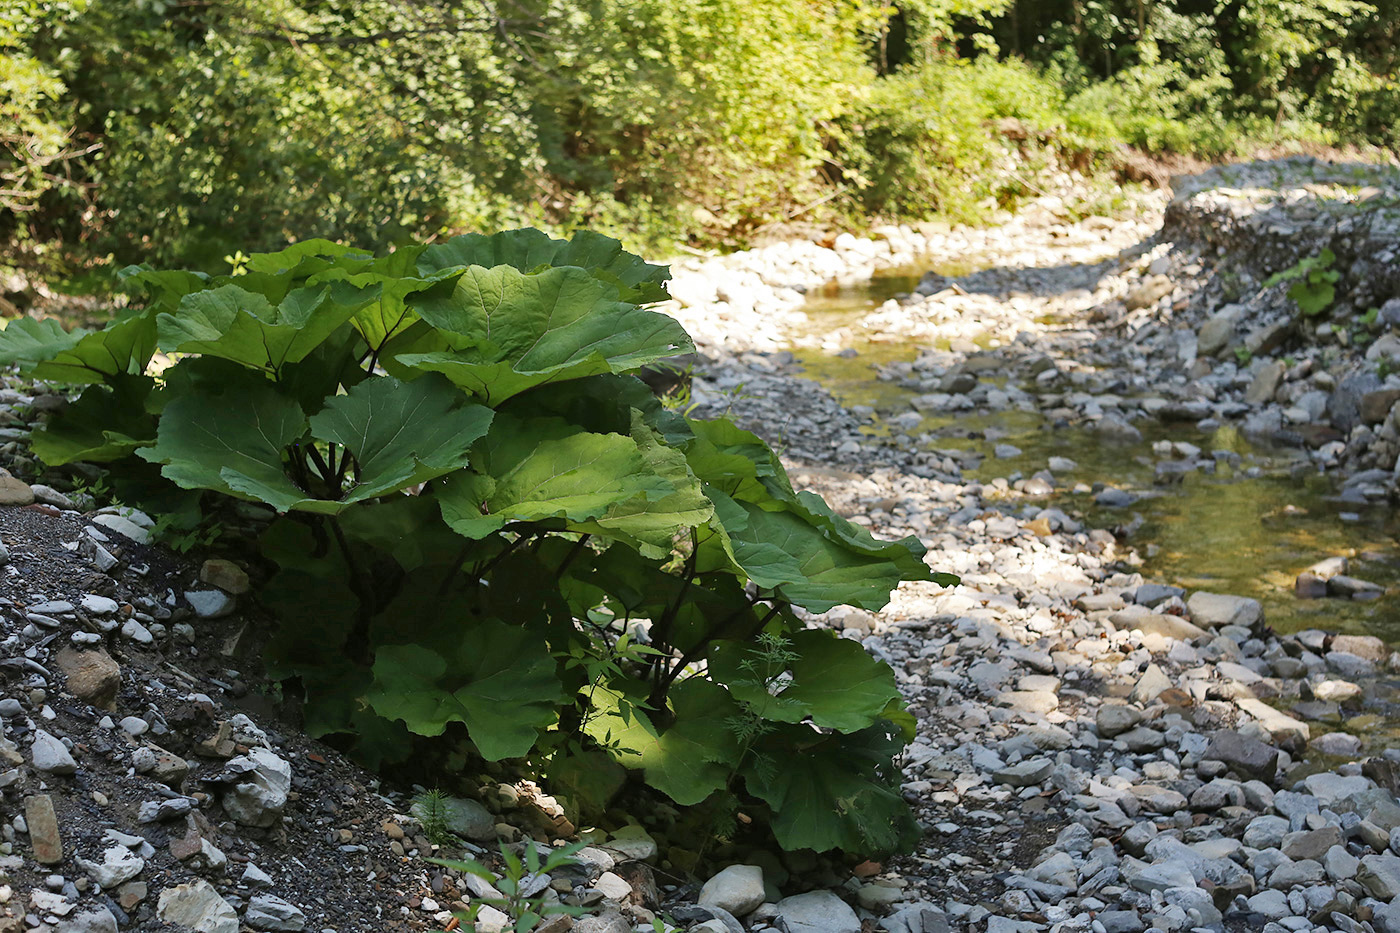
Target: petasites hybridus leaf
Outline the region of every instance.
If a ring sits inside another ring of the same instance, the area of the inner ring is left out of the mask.
[[[675,501],[678,491],[671,481],[653,470],[646,454],[631,437],[617,434],[593,434],[551,417],[522,420],[502,414],[481,446],[472,471],[455,475],[438,493],[445,522],[461,535],[473,539],[482,538],[512,522],[538,522],[558,519],[572,530],[648,540],[669,540],[682,516],[670,511],[648,511],[649,505]]]
[[[895,725],[884,721],[858,733],[824,735],[804,725],[783,725],[764,735],[741,768],[747,789],[773,809],[772,829],[776,838],[785,850],[809,848],[819,852],[839,849],[848,853],[875,857],[910,849],[920,832],[907,804],[891,784],[898,773],[892,758],[902,750]]]
[[[530,629],[486,621],[462,628],[456,645],[428,648],[418,644],[386,646],[378,649],[374,666],[374,684],[366,699],[373,709],[385,718],[402,720],[413,732],[427,736],[441,735],[450,722],[463,722],[482,756],[491,761],[525,755],[534,744],[539,731],[557,721],[559,707],[565,699],[546,645]]]
[[[288,478],[283,467],[283,451],[306,434],[307,420],[298,404],[266,387],[250,387],[233,395],[219,396],[190,393],[168,403],[162,413],[155,445],[136,451],[141,458],[162,465],[162,475],[182,488],[215,490],[235,497],[263,502],[282,512],[297,508],[315,511],[337,512],[340,504],[315,500]]]
[[[81,328],[68,332],[54,319],[37,320],[27,317],[11,319],[0,331],[0,365],[6,366],[18,363],[25,367],[50,359],[59,353],[76,345],[89,331]]]
[[[709,486],[705,491],[715,506],[715,518],[725,534],[711,539],[702,567],[723,566],[723,559],[716,549],[726,543],[734,561],[758,587],[775,590],[783,598],[812,612],[823,612],[842,604],[872,610],[885,607],[892,591],[903,580],[927,580],[932,576],[920,558],[922,551],[916,539],[897,542],[853,542],[836,533],[799,508],[781,508],[771,511],[751,502],[738,501]]]
[[[617,286],[623,300],[642,303],[666,300],[664,282],[671,277],[666,266],[648,264],[639,257],[625,251],[619,241],[591,231],[582,231],[569,240],[552,239],[537,229],[520,229],[488,235],[469,233],[429,247],[418,258],[418,268],[426,273],[473,265],[488,268],[507,265],[527,274],[544,266],[577,266]]]
[[[156,420],[145,411],[145,403],[152,390],[153,382],[149,377],[136,376],[116,381],[114,387],[90,385],[78,399],[31,434],[31,444],[36,455],[47,465],[56,466],[76,461],[108,462],[126,457],[138,448],[153,443],[156,435]]]
[[[309,419],[313,437],[349,448],[358,466],[358,483],[343,496],[345,504],[374,498],[445,475],[468,464],[470,446],[488,431],[494,412],[480,405],[464,404],[464,395],[439,376],[424,377],[406,384],[387,376],[368,379],[352,387],[345,395],[328,400],[323,410]]]
[[[87,334],[73,346],[60,351],[49,359],[36,364],[28,371],[34,378],[76,384],[94,384],[109,381],[114,377],[143,374],[156,349],[156,328],[153,314],[150,310],[127,315],[109,322],[102,330]]]
[[[668,316],[619,301],[616,288],[575,267],[552,268],[528,275],[506,265],[490,269],[472,265],[461,274],[451,292],[440,296],[436,291],[414,297],[412,304],[422,319],[439,330],[456,349],[397,355],[397,363],[410,369],[441,372],[462,388],[494,405],[536,386],[611,372],[625,372],[694,348],[682,325]]]
[[[699,676],[677,684],[668,694],[674,722],[662,732],[643,714],[630,708],[624,716],[617,695],[609,691],[594,691],[595,711],[586,725],[589,735],[626,767],[643,769],[646,782],[682,805],[697,804],[725,786],[741,759],[742,747],[732,722],[744,712],[722,687]]]
[[[162,350],[221,357],[251,368],[277,371],[284,364],[302,360],[356,311],[358,307],[333,300],[330,287],[293,289],[275,306],[263,295],[231,284],[191,294],[182,299],[175,313],[160,313],[156,321]]]
[[[845,639],[828,630],[805,630],[788,635],[792,652],[799,656],[783,670],[757,674],[744,668],[745,661],[757,657],[757,649],[736,641],[718,642],[709,655],[709,668],[713,677],[727,685],[734,698],[749,703],[767,720],[797,723],[809,717],[818,726],[849,733],[869,727],[882,718],[891,701],[900,696],[891,667],[871,656],[859,643]],[[772,688],[765,681],[783,674]]]

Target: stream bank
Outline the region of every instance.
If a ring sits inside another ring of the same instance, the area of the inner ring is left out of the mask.
[[[860,293],[838,282],[791,317],[766,353],[743,333],[710,342],[715,361],[692,390],[704,415],[727,411],[786,451],[794,476],[880,535],[919,535],[933,567],[962,575],[961,587],[905,586],[879,615],[837,610],[822,619],[896,666],[921,730],[906,762],[904,790],[929,829],[915,857],[849,892],[893,933],[963,928],[1010,933],[1206,928],[1400,930],[1397,789],[1396,612],[1389,589],[1397,580],[1393,513],[1399,380],[1390,370],[1400,312],[1390,283],[1365,278],[1394,246],[1385,216],[1399,189],[1394,172],[1293,159],[1224,169],[1184,184],[1162,214],[1094,224],[1112,256],[1058,249],[1049,235],[1027,255],[1022,230],[974,256],[928,256],[933,273],[914,280],[898,271]],[[1335,307],[1316,321],[1302,317],[1270,273],[1331,248],[1342,282]],[[1213,232],[1222,215],[1232,217],[1229,238]]]

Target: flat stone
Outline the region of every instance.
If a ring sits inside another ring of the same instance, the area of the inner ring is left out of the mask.
[[[1321,881],[1324,876],[1323,866],[1315,860],[1307,859],[1280,864],[1269,876],[1269,887],[1284,890],[1299,886],[1315,884]]]
[[[110,846],[104,851],[102,861],[98,862],[80,858],[76,862],[104,890],[112,889],[136,877],[145,868],[145,860],[122,844],[118,843]]]
[[[1133,889],[1146,893],[1180,887],[1196,887],[1196,880],[1189,868],[1179,864],[1166,863],[1148,864],[1126,859],[1121,867],[1124,878]]]
[[[26,506],[35,502],[35,494],[30,486],[12,475],[6,470],[0,468],[0,506]]]
[[[1320,860],[1331,847],[1342,845],[1342,837],[1340,827],[1332,824],[1316,830],[1306,830],[1288,833],[1284,838],[1281,847],[1283,854],[1293,860]]]
[[[103,513],[92,516],[91,522],[124,536],[139,544],[149,544],[150,533],[148,529],[126,517],[119,515],[107,513]]]
[[[776,904],[776,913],[786,925],[790,933],[861,933],[861,923],[854,910],[833,892],[819,890],[784,898]]]
[[[51,865],[61,863],[64,857],[64,849],[52,798],[46,794],[39,794],[25,798],[25,817],[35,860],[41,864]]]
[[[1191,642],[1208,637],[1207,632],[1181,616],[1155,612],[1144,606],[1132,606],[1111,615],[1110,620],[1116,628],[1140,631],[1145,635],[1157,635],[1182,641]]]
[[[121,668],[104,649],[80,650],[70,647],[66,647],[55,656],[55,665],[66,675],[68,689],[81,701],[97,707],[110,710],[115,709],[115,698],[121,687]]]
[[[107,907],[102,907],[95,910],[89,911],[66,918],[63,928],[63,933],[118,933],[118,925],[115,915]]]
[[[703,906],[717,906],[738,917],[745,917],[765,901],[765,892],[762,867],[755,865],[739,865],[729,865],[709,879],[701,889],[697,902]]]
[[[1362,743],[1358,737],[1344,733],[1333,732],[1321,735],[1311,740],[1309,744],[1310,749],[1320,754],[1335,757],[1342,757],[1353,758],[1360,754]]]
[[[1359,868],[1360,862],[1359,858],[1350,854],[1344,847],[1338,845],[1329,849],[1323,856],[1321,860],[1325,871],[1330,879],[1336,882],[1345,881],[1355,877]]]
[[[1257,849],[1279,848],[1289,830],[1289,820],[1281,816],[1263,815],[1252,819],[1245,829],[1242,839],[1245,846]]]
[[[1387,660],[1391,651],[1384,641],[1377,637],[1340,634],[1334,637],[1331,643],[1331,650],[1347,652],[1378,664]]]
[[[1234,595],[1196,592],[1187,601],[1187,608],[1193,623],[1206,628],[1214,628],[1226,625],[1239,625],[1250,629],[1262,620],[1262,608],[1258,600]]]
[[[239,933],[240,926],[238,917],[232,906],[224,899],[212,885],[200,878],[191,882],[164,889],[160,895],[157,907],[157,916],[161,921],[191,929],[200,933]]]
[[[222,590],[202,590],[186,591],[183,596],[193,609],[198,617],[208,619],[219,618],[231,614],[236,606],[236,600]]]
[[[1096,728],[1100,736],[1107,738],[1112,738],[1131,729],[1141,721],[1142,715],[1140,711],[1128,705],[1115,703],[1107,703],[1099,707],[1095,715]]]
[[[607,849],[620,854],[626,859],[634,861],[648,861],[657,858],[659,848],[654,838],[639,824],[630,824],[620,828],[612,833],[605,845]]]
[[[1380,855],[1367,855],[1361,858],[1361,863],[1355,878],[1371,896],[1383,901],[1390,901],[1400,895],[1400,857],[1386,854]]]
[[[1254,718],[1273,736],[1294,734],[1306,742],[1311,735],[1308,725],[1254,698],[1236,698],[1234,702],[1242,710]]]
[[[593,889],[599,891],[607,898],[617,901],[621,901],[631,896],[633,892],[631,885],[619,875],[609,871],[601,874],[592,884]]]
[[[1329,806],[1357,794],[1361,794],[1375,786],[1370,779],[1360,775],[1346,776],[1328,772],[1319,772],[1304,778],[1303,783],[1308,793],[1316,797],[1322,806]]]
[[[1248,906],[1251,911],[1271,920],[1277,920],[1293,915],[1287,896],[1282,891],[1270,889],[1259,893],[1247,899]]]
[[[200,582],[219,588],[228,594],[236,596],[246,594],[250,589],[249,575],[240,567],[227,559],[209,559],[202,564],[199,575]]]
[[[1054,762],[1046,757],[1026,760],[993,772],[992,779],[995,783],[1021,787],[1039,784],[1049,776],[1054,767]]]
[[[251,897],[243,919],[246,924],[256,930],[269,931],[304,931],[308,919],[300,909],[282,898],[267,894],[262,894]]]
[[[1158,665],[1150,663],[1134,687],[1131,694],[1132,701],[1145,705],[1155,699],[1162,693],[1173,686],[1172,681]]]

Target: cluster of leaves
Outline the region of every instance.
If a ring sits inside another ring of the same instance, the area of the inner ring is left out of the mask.
[[[577,861],[574,857],[587,844],[579,842],[552,849],[543,857],[532,839],[523,844],[523,858],[503,843],[499,849],[503,873],[499,880],[491,869],[474,859],[450,860],[432,858],[427,861],[455,870],[477,876],[497,889],[501,896],[476,899],[467,911],[454,915],[469,926],[474,924],[481,906],[488,905],[496,908],[507,916],[509,933],[529,933],[547,919],[556,916],[578,917],[587,913],[584,908],[561,903],[547,894],[548,875]]]
[[[643,305],[663,298],[667,271],[623,251],[616,241],[588,232],[566,241],[524,230],[409,247],[379,256],[316,239],[244,259],[242,273],[220,276],[132,267],[125,276],[148,297],[98,331],[66,331],[50,321],[16,320],[0,334],[0,358],[34,378],[88,385],[73,405],[32,436],[35,452],[51,466],[81,460],[108,464],[116,481],[174,486],[210,501],[232,497],[268,506],[279,516],[260,539],[263,555],[278,566],[262,597],[282,621],[268,658],[278,673],[301,679],[311,731],[341,736],[371,761],[405,757],[411,736],[456,736],[487,760],[525,758],[580,810],[601,810],[631,775],[684,805],[732,797],[765,814],[782,846],[878,852],[908,844],[914,825],[891,783],[894,759],[913,730],[888,667],[829,631],[807,630],[793,607],[820,612],[842,604],[878,610],[900,580],[956,580],[927,570],[917,538],[885,543],[836,515],[819,496],[795,490],[767,444],[725,420],[693,421],[665,409],[631,372],[693,347],[678,322]]]
[[[1292,266],[1273,275],[1265,283],[1265,287],[1273,287],[1284,282],[1292,282],[1287,294],[1297,305],[1305,316],[1315,316],[1320,314],[1332,305],[1336,296],[1336,284],[1340,277],[1340,272],[1332,268],[1337,256],[1329,249],[1325,248],[1316,256],[1304,257]]]

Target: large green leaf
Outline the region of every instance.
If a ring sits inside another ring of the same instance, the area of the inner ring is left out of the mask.
[[[149,377],[139,376],[115,381],[113,387],[90,385],[76,401],[31,434],[33,451],[45,464],[56,466],[77,461],[108,462],[124,458],[140,447],[151,444],[156,436],[156,422],[145,410],[145,403],[152,390],[153,382]]]
[[[7,366],[17,363],[31,366],[36,363],[50,359],[62,351],[70,349],[89,333],[86,329],[65,330],[57,320],[51,319],[38,320],[26,317],[11,319],[0,331],[0,365]]]
[[[157,318],[160,346],[167,351],[204,354],[226,359],[254,368],[277,372],[285,363],[294,363],[306,357],[357,310],[357,305],[340,303],[332,298],[329,287],[293,289],[275,306],[263,295],[231,284],[185,296],[174,314],[162,313]]]
[[[518,420],[502,414],[481,448],[476,472],[465,472],[453,477],[439,493],[444,518],[453,529],[467,538],[481,538],[512,522],[540,522],[557,518],[571,527],[606,534],[614,527],[619,534],[655,537],[660,528],[667,536],[677,527],[676,514],[647,512],[647,504],[662,502],[677,494],[676,486],[650,467],[647,456],[634,439],[623,435],[588,433],[556,419]]]
[[[882,718],[891,701],[900,696],[891,667],[871,656],[859,643],[843,638],[828,630],[807,630],[789,634],[790,650],[798,656],[784,671],[771,673],[785,675],[777,687],[764,682],[769,678],[744,668],[745,662],[757,655],[757,649],[731,640],[717,644],[709,655],[710,675],[727,685],[734,698],[749,703],[764,719],[796,723],[809,717],[818,726],[848,733],[867,728]]]
[[[160,311],[173,312],[185,295],[208,287],[209,277],[202,273],[183,270],[155,270],[146,265],[132,265],[121,270],[118,274],[125,287],[133,293],[138,285],[145,293],[147,307]]]
[[[418,259],[419,269],[428,273],[474,265],[488,268],[507,265],[527,274],[543,266],[576,266],[615,284],[624,299],[641,303],[665,300],[664,282],[671,276],[666,266],[648,264],[639,257],[624,251],[619,241],[591,231],[581,231],[569,241],[554,239],[535,229],[520,229],[488,235],[469,233],[426,248]]]
[[[310,421],[312,435],[321,440],[335,442],[350,450],[358,466],[358,483],[342,497],[347,504],[373,498],[431,480],[467,465],[471,445],[488,431],[494,412],[480,405],[463,405],[463,395],[440,377],[424,378],[405,384],[386,376],[368,379],[351,388],[345,395],[331,399]]]
[[[440,735],[450,722],[463,722],[479,752],[490,761],[522,756],[534,745],[539,731],[555,723],[564,697],[555,673],[555,663],[536,635],[529,630],[488,620],[462,630],[456,645],[431,649],[418,644],[385,646],[378,650],[374,667],[375,682],[367,696],[368,703],[383,717],[403,720],[411,731],[426,736]]]
[[[112,321],[100,331],[86,334],[75,344],[34,365],[29,372],[34,378],[77,384],[93,384],[109,381],[114,377],[143,374],[155,351],[156,343],[156,329],[153,312],[132,313]]]
[[[228,398],[195,393],[172,400],[162,413],[155,445],[136,452],[140,458],[162,465],[163,476],[185,489],[210,489],[241,498],[264,502],[283,512],[295,508],[335,512],[337,503],[326,503],[321,507],[285,475],[282,452],[305,435],[307,421],[299,405],[268,387],[252,387]]]
[[[248,257],[246,267],[250,272],[269,274],[299,274],[304,277],[335,265],[353,264],[370,260],[373,254],[365,250],[340,244],[323,238],[310,238],[293,244],[279,251],[264,253],[256,253]]]
[[[909,849],[918,837],[918,827],[907,804],[892,785],[899,773],[892,760],[903,748],[894,725],[885,721],[859,733],[824,735],[804,725],[783,725],[763,736],[741,769],[747,789],[772,807],[774,836],[785,849],[842,850],[850,854],[878,856]]]
[[[587,732],[625,766],[643,769],[646,781],[681,805],[695,805],[725,787],[740,763],[743,749],[734,723],[744,712],[721,686],[701,678],[692,678],[675,686],[668,694],[674,721],[664,730],[658,730],[645,715],[618,702],[617,695],[608,691],[594,691],[595,712],[588,721]]]
[[[554,268],[527,275],[505,265],[490,269],[471,265],[460,275],[451,293],[440,295],[435,291],[414,297],[414,307],[423,319],[460,345],[459,349],[397,355],[398,364],[417,370],[441,372],[461,387],[494,405],[536,386],[611,372],[625,372],[694,347],[681,325],[668,316],[619,301],[616,288],[575,267]]]
[[[912,553],[905,542],[867,548],[845,541],[816,524],[807,516],[796,510],[768,511],[754,503],[738,501],[712,488],[706,491],[715,507],[716,518],[723,527],[732,558],[757,586],[776,591],[784,599],[817,613],[845,604],[875,611],[887,605],[892,590],[904,579],[929,579],[927,568],[913,573],[906,570],[907,560],[897,559],[896,547],[906,557]],[[711,562],[722,566],[722,560],[711,557]],[[719,543],[707,549],[713,554]]]

